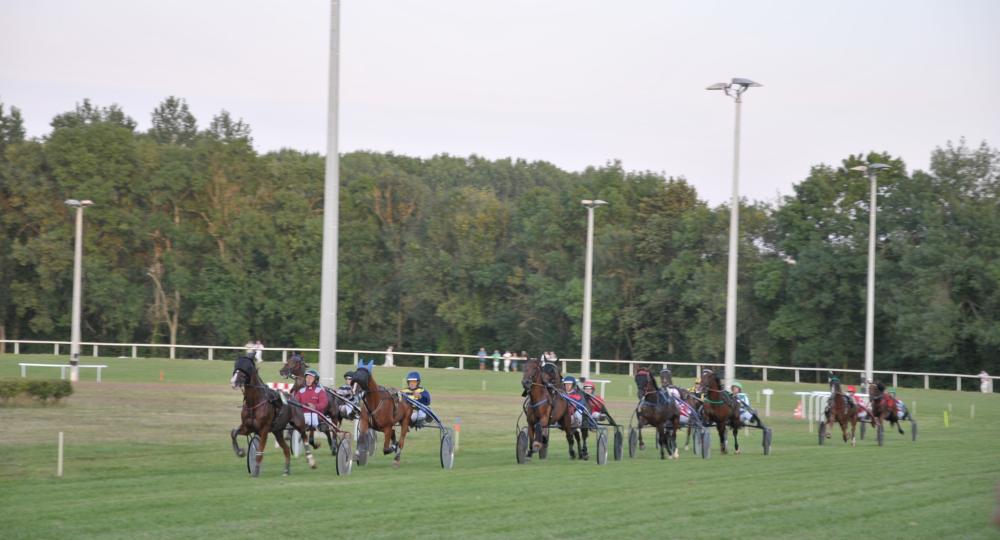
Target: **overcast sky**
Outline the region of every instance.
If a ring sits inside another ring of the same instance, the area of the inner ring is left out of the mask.
[[[726,201],[731,193],[733,102],[704,87],[741,76],[764,84],[744,95],[740,193],[752,199],[774,201],[818,163],[837,164],[850,153],[885,150],[904,159],[911,169],[926,168],[931,150],[964,136],[974,146],[983,140],[1000,147],[1000,1],[851,0],[834,2],[590,1],[402,1],[346,0],[342,1],[340,152],[365,149],[421,156],[443,153],[547,160],[569,171],[620,159],[627,170],[650,170],[687,178],[712,204]],[[102,107],[116,102],[147,130],[151,110],[169,94],[186,99],[203,128],[222,107],[249,123],[259,152],[283,147],[325,152],[330,4],[320,0],[172,0],[6,0],[0,1],[0,101],[22,109],[30,137],[47,134],[52,117],[87,97]]]

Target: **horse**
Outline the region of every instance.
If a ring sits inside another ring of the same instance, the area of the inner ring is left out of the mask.
[[[674,385],[672,379],[672,373],[668,368],[664,368],[660,373],[661,385],[665,390],[676,389],[680,398],[679,408],[683,418],[685,406],[686,405],[689,410],[684,450],[687,451],[691,442],[692,426],[699,425],[702,423],[700,410],[702,406],[702,400],[699,394],[691,392],[684,388]]]
[[[291,378],[295,380],[290,392],[292,395],[305,385],[305,378],[304,373],[308,365],[301,356],[293,355],[291,359],[285,362],[279,370],[279,375],[287,379]]]
[[[577,455],[573,445],[575,440],[581,459],[586,459],[587,455],[581,441],[581,436],[572,425],[573,407],[565,397],[557,391],[556,386],[561,380],[560,373],[554,364],[542,364],[536,357],[525,361],[522,372],[522,386],[525,391],[521,394],[526,398],[522,406],[527,421],[528,435],[532,443],[527,456],[530,460],[533,453],[542,449],[548,442],[547,431],[550,425],[560,424],[568,441],[570,459],[576,459]]]
[[[260,438],[259,447],[253,472],[254,477],[258,477],[269,432],[273,433],[284,454],[285,460],[283,475],[289,475],[291,451],[282,433],[289,423],[306,440],[306,427],[302,409],[283,402],[277,393],[267,388],[261,381],[254,360],[247,356],[240,356],[235,363],[231,381],[233,389],[242,388],[243,396],[243,404],[241,414],[241,424],[231,431],[231,439],[234,452],[238,457],[244,457],[245,453],[236,440],[237,435],[257,434]],[[311,468],[316,467],[310,448],[306,445],[307,460]]]
[[[676,442],[677,433],[680,428],[680,411],[675,399],[668,391],[659,388],[648,368],[640,368],[635,375],[635,381],[639,396],[639,401],[636,410],[639,427],[639,438],[640,448],[645,448],[640,429],[645,425],[656,427],[661,459],[679,459],[679,453]]]
[[[900,434],[904,434],[897,412],[897,401],[894,397],[887,393],[884,384],[879,381],[869,382],[869,399],[873,426],[879,425],[883,425],[885,420],[889,420],[890,424],[895,426]]]
[[[393,466],[398,468],[406,436],[409,431],[412,407],[396,389],[388,389],[377,384],[368,367],[360,367],[355,371],[352,382],[355,392],[361,396],[361,410],[359,414],[360,429],[359,440],[369,437],[369,429],[382,431],[384,436],[383,455],[395,454]],[[400,437],[397,443],[394,426],[400,425]]]
[[[838,377],[831,376],[829,380],[830,392],[830,399],[825,413],[826,423],[826,437],[830,438],[830,429],[834,421],[838,422],[842,430],[844,442],[847,442],[847,425],[850,424],[851,430],[850,442],[852,447],[856,446],[855,434],[860,408],[854,400],[843,392]]]
[[[723,390],[721,382],[716,374],[711,369],[705,368],[702,372],[699,388],[703,395],[702,400],[702,414],[707,423],[715,422],[719,434],[721,453],[727,454],[725,431],[727,426],[732,429],[734,437],[734,453],[738,456],[741,452],[737,436],[740,425],[740,406],[736,399],[728,392]]]

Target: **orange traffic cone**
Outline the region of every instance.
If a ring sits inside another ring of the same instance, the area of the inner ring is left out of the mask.
[[[802,404],[803,403],[799,402],[796,407],[794,413],[794,417],[797,419],[802,419],[803,417],[803,413]]]

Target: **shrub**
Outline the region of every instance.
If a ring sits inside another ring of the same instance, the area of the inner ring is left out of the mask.
[[[20,395],[29,396],[36,399],[46,405],[50,400],[54,402],[73,394],[73,388],[69,381],[61,380],[34,380],[6,379],[0,381],[0,400],[5,402]]]

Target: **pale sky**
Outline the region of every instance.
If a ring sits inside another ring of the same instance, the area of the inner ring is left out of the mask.
[[[731,191],[733,101],[704,87],[741,76],[764,84],[744,96],[740,194],[752,199],[774,201],[818,163],[837,164],[849,154],[878,150],[901,156],[911,168],[926,168],[931,150],[964,136],[972,146],[983,140],[1000,147],[1000,1],[847,0],[836,2],[778,1],[715,2],[711,1],[410,1],[343,0],[342,5],[340,152],[364,149],[427,157],[438,153],[547,160],[569,171],[620,159],[627,170],[650,170],[687,178],[713,205],[727,201]],[[52,117],[88,97],[97,105],[118,104],[146,130],[152,109],[168,95],[185,97],[203,128],[222,107],[249,123],[259,152],[285,147],[325,153],[330,3],[322,0],[170,0],[0,0],[0,102],[21,108],[30,137],[47,134]]]

